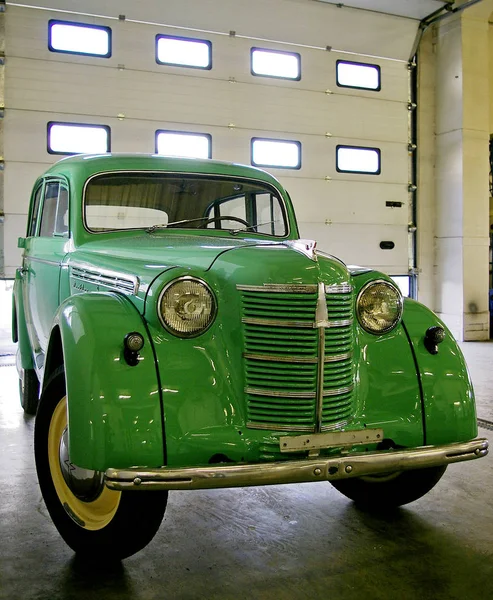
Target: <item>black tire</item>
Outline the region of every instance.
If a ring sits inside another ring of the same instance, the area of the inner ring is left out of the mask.
[[[53,522],[64,540],[83,559],[111,561],[123,559],[141,550],[152,540],[158,530],[164,516],[168,495],[167,491],[113,492],[104,486],[102,474],[97,472],[85,472],[92,475],[91,481],[96,481],[90,492],[85,489],[83,495],[68,484],[61,466],[60,453],[63,446],[62,438],[66,430],[66,390],[63,366],[55,372],[44,389],[39,405],[35,425],[34,446],[37,472],[42,495]],[[70,463],[67,454],[68,474],[77,473],[78,468]],[[88,479],[74,477],[86,487]]]
[[[339,480],[334,480],[330,482],[338,491],[355,502],[360,508],[371,511],[381,511],[387,509],[392,509],[412,502],[420,498],[430,491],[438,482],[446,471],[446,466],[434,467],[400,472],[383,476],[370,476],[362,478]]]
[[[39,382],[35,371],[31,369],[21,369],[19,381],[19,390],[21,406],[26,414],[31,415],[35,415],[37,411],[39,400]]]

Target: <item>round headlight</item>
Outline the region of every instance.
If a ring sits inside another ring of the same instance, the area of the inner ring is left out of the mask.
[[[158,301],[158,314],[162,325],[172,333],[180,337],[193,337],[202,333],[210,326],[214,319],[216,311],[216,303],[213,293],[205,283],[198,279],[186,276],[169,283],[163,290]]]
[[[381,280],[376,280],[368,283],[363,287],[358,296],[357,301],[357,313],[358,319],[362,327],[367,331],[374,334],[380,334],[388,332],[394,328],[399,322],[401,318],[403,307],[402,296],[399,290],[387,281]]]

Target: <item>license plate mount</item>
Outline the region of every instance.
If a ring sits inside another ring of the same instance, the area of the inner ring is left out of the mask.
[[[280,448],[280,452],[290,452],[319,450],[328,448],[349,447],[356,445],[380,443],[384,438],[383,429],[365,429],[361,430],[337,432],[316,433],[293,436],[283,436],[279,438]]]

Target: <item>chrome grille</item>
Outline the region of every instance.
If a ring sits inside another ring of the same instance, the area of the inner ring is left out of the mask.
[[[347,286],[325,286],[328,319],[324,327],[324,348],[320,348],[319,329],[316,325],[317,286],[270,286],[263,288],[251,286],[238,286],[242,299],[242,316],[245,344],[244,348],[248,426],[252,428],[286,431],[317,431],[317,376],[319,360],[324,360],[323,373],[323,392],[321,430],[332,429],[348,421],[352,412],[353,387],[352,336],[353,309],[351,288]]]

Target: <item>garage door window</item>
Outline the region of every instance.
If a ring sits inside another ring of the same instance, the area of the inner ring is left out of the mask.
[[[338,60],[336,63],[336,77],[337,85],[341,87],[345,87],[372,90],[377,91],[381,91],[381,78],[380,67],[377,65]]]
[[[196,68],[201,69],[212,69],[212,46],[211,41],[200,39],[181,37],[176,37],[164,35],[156,35],[156,62],[159,64]]]
[[[270,167],[290,169],[301,169],[301,143],[297,141],[283,140],[277,140],[258,138],[252,138],[251,143],[251,163],[255,166]]]
[[[108,27],[85,24],[66,21],[50,20],[48,26],[48,47],[50,51],[74,54],[80,54],[106,58],[111,57],[111,29]]]
[[[212,155],[211,147],[212,143],[211,135],[198,133],[160,130],[156,131],[156,153],[162,155],[209,159]]]
[[[338,145],[336,149],[336,168],[338,172],[369,174],[377,175],[381,173],[381,154],[380,149],[376,148]]]
[[[251,50],[251,74],[257,76],[272,77],[286,79],[297,80],[301,80],[301,59],[300,54],[291,52],[277,51],[253,47]]]
[[[49,154],[103,153],[110,151],[110,127],[103,125],[49,122],[47,133],[47,145]]]

